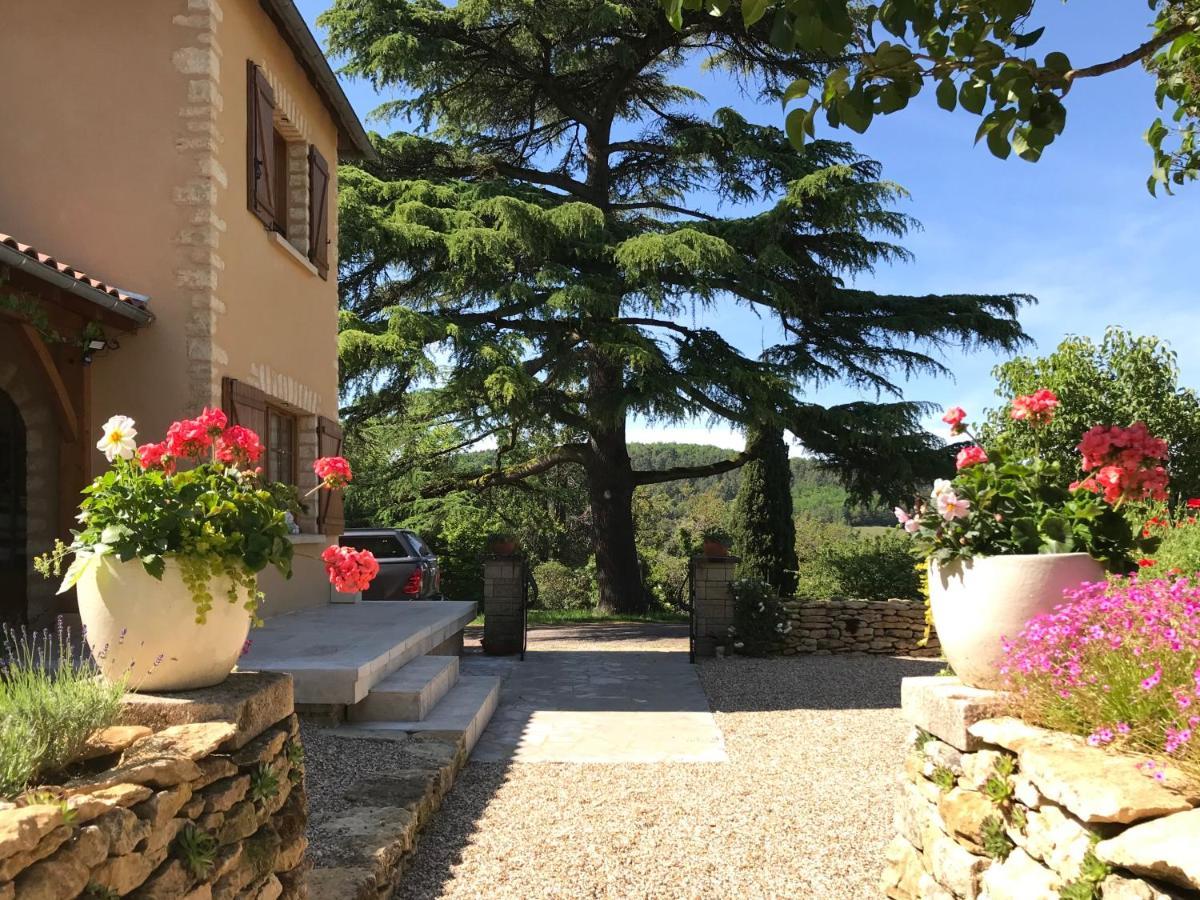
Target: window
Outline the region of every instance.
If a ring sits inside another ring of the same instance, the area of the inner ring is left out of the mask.
[[[397,536],[347,534],[341,536],[339,540],[340,545],[352,547],[359,550],[369,550],[377,559],[388,559],[407,558],[412,555]]]
[[[296,417],[269,405],[267,409],[266,472],[268,480],[295,485],[297,480],[296,465],[296,440],[297,436]]]
[[[248,60],[247,158],[248,208],[270,230],[283,235],[292,246],[307,257],[322,278],[328,278],[330,179],[329,165],[315,146],[306,144],[303,132],[282,113],[276,102],[275,91],[261,67]],[[303,201],[304,185],[300,179],[307,179],[307,205]],[[293,187],[299,195],[294,203]]]

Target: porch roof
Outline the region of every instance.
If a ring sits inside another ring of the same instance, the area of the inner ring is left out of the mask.
[[[154,317],[147,307],[148,297],[106,283],[38,249],[0,232],[0,263],[5,263],[29,275],[98,305],[140,325],[148,324]]]

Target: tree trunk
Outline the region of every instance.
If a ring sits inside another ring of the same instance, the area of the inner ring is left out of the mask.
[[[591,437],[592,457],[587,466],[588,493],[592,516],[600,609],[605,612],[642,613],[648,609],[648,597],[642,583],[640,564],[637,554],[632,506],[634,483],[632,468],[626,444],[625,429],[623,425],[610,430],[594,431]]]

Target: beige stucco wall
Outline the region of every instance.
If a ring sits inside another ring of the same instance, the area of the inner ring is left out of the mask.
[[[118,411],[133,415],[147,438],[161,434],[169,422],[204,403],[219,404],[222,375],[248,381],[302,411],[337,417],[336,281],[320,279],[283,247],[246,208],[246,59],[265,66],[293,117],[335,170],[337,141],[334,121],[279,33],[256,0],[123,0],[119,3],[80,4],[74,0],[6,0],[5,19],[20,26],[0,29],[0,78],[7,85],[0,148],[0,228],[96,276],[150,297],[156,323],[136,336],[122,336],[120,349],[97,358],[93,371],[96,420]],[[336,207],[331,190],[331,235],[336,234]]]
[[[336,244],[330,248],[330,279],[324,280],[280,243],[246,208],[246,61],[251,58],[268,72],[280,103],[306,139],[318,147],[336,180],[337,127],[303,70],[257,0],[125,0],[87,4],[72,0],[5,0],[0,38],[0,83],[7,85],[0,122],[0,229],[105,281],[148,296],[157,320],[137,334],[120,334],[120,349],[100,354],[92,365],[93,419],[98,424],[117,411],[137,419],[141,439],[158,440],[172,420],[221,402],[221,380],[226,375],[253,384],[301,414],[301,483],[314,481],[303,457],[312,457],[315,415],[337,417]],[[310,560],[298,566],[298,580],[277,591],[327,596],[321,569]],[[336,237],[336,184],[330,184],[330,237]],[[105,464],[97,452],[95,470]]]

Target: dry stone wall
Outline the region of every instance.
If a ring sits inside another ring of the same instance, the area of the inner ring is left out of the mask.
[[[127,723],[94,735],[82,773],[63,784],[42,787],[13,803],[0,803],[0,900],[68,900],[75,897],[202,900],[307,898],[306,828],[308,815],[300,745],[289,676],[239,672],[224,686],[190,695],[136,696],[125,707]]]
[[[966,727],[973,750],[968,752],[921,729],[913,732],[894,816],[896,836],[887,849],[881,891],[892,900],[1149,900],[1176,900],[1200,897],[1200,790],[1169,768],[1160,782],[1138,768],[1145,761],[1091,747],[1075,736],[1035,728],[1014,718],[983,719]]]
[[[791,628],[784,639],[781,652],[786,655],[874,654],[879,655],[940,656],[940,646],[934,634],[925,646],[921,646],[925,631],[925,605],[921,602],[901,600],[875,601],[834,599],[820,602],[805,600],[788,601],[784,605]]]

